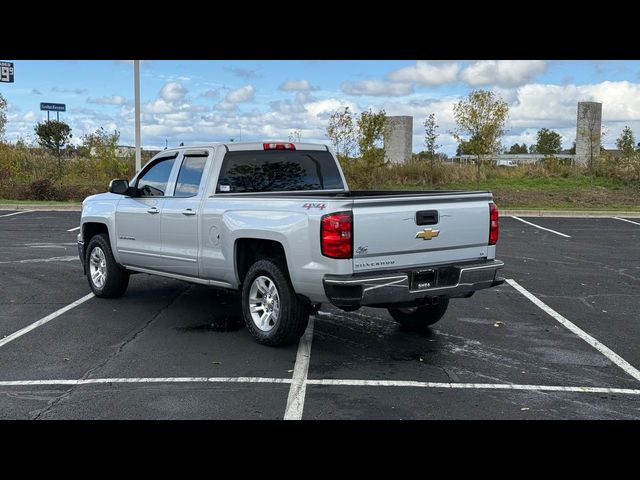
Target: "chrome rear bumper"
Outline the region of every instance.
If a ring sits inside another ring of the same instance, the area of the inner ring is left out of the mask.
[[[503,283],[504,279],[497,276],[497,271],[504,266],[504,262],[497,260],[486,261],[486,262],[428,266],[384,274],[372,275],[352,275],[348,276],[326,275],[323,280],[325,292],[331,303],[338,307],[355,308],[362,306],[386,306],[420,304],[433,297],[441,296],[452,297],[465,297],[480,289],[489,288]],[[422,282],[420,288],[416,288],[419,282],[414,281],[417,275],[425,275],[426,271],[434,280]]]

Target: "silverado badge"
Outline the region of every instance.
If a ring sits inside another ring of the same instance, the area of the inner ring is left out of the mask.
[[[429,228],[416,233],[415,238],[421,238],[424,240],[430,240],[435,237],[438,237],[440,232],[439,230],[434,230],[430,228]]]

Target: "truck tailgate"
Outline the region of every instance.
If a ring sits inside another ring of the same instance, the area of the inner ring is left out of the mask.
[[[490,194],[471,194],[457,193],[448,195],[428,195],[393,197],[354,198],[353,209],[353,261],[354,273],[385,269],[394,270],[399,268],[487,259],[488,252],[489,223],[489,203],[493,200]]]

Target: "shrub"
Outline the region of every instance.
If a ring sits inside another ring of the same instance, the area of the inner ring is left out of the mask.
[[[28,192],[27,190],[25,199],[40,200],[53,200],[57,198],[57,193],[55,188],[52,182],[48,179],[42,179],[31,182],[29,185]]]

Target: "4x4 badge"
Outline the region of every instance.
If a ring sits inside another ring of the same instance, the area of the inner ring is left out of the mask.
[[[421,238],[424,240],[430,240],[435,237],[438,237],[440,232],[439,230],[434,230],[429,228],[416,233],[415,238]]]

